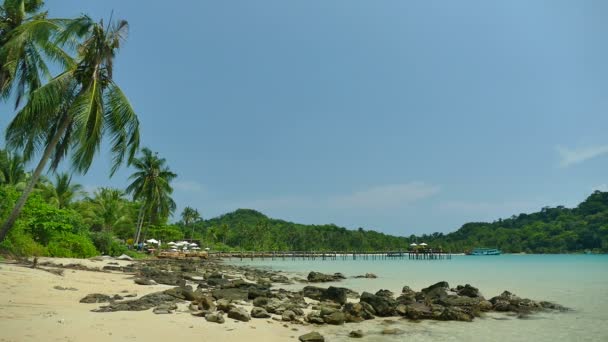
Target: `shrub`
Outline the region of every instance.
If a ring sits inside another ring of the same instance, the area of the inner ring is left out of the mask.
[[[16,256],[43,256],[48,254],[46,248],[35,241],[32,236],[26,233],[21,225],[17,222],[13,229],[9,233],[7,237],[0,245],[0,250],[4,253]]]
[[[86,258],[98,255],[97,251],[91,240],[85,235],[80,235],[69,233],[64,233],[53,236],[47,247],[48,253],[50,256],[57,257],[65,257]]]
[[[97,250],[103,254],[113,256],[118,256],[125,253],[127,251],[127,247],[122,243],[115,238],[111,233],[107,232],[98,232],[96,233],[91,233],[90,235],[93,243]]]

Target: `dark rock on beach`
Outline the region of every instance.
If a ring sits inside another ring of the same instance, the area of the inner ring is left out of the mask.
[[[313,271],[308,274],[307,280],[314,283],[319,282],[333,282],[345,279],[344,275],[340,273],[336,273],[332,275],[328,274],[324,274],[319,272],[315,272]]]
[[[114,299],[113,298],[107,295],[96,293],[92,293],[94,294],[89,294],[80,300],[80,303],[105,303],[110,302]]]
[[[303,335],[299,336],[299,338],[298,338],[300,342],[325,342],[325,338],[320,334],[317,332],[310,332],[310,333]]]
[[[376,315],[384,317],[392,316],[395,312],[395,308],[397,304],[396,300],[388,296],[383,295],[381,296],[376,295],[366,292],[361,295],[360,301],[367,303],[376,311]]]

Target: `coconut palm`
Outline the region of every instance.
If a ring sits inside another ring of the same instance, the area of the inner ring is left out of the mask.
[[[188,206],[187,205],[182,212],[181,216],[185,227],[187,227],[192,224],[192,229],[191,238],[193,238],[194,234],[194,227],[195,229],[194,223],[202,218],[198,210],[192,208]]]
[[[82,185],[78,184],[72,183],[72,176],[67,173],[55,174],[55,182],[50,184],[43,192],[43,196],[50,202],[56,205],[61,209],[66,208],[70,205],[74,198],[84,194]]]
[[[10,95],[14,95],[16,109],[27,98],[28,94],[41,86],[45,80],[50,80],[51,76],[47,62],[57,62],[67,68],[74,65],[74,61],[58,45],[53,42],[53,38],[58,35],[66,28],[70,21],[63,19],[48,19],[46,12],[40,12],[43,5],[43,0],[5,0],[0,6],[0,99],[8,99]],[[72,36],[66,30],[66,38]]]
[[[83,215],[90,225],[96,226],[103,231],[113,231],[117,229],[122,229],[126,228],[132,224],[131,207],[126,198],[124,191],[117,189],[103,187],[96,190],[92,197],[87,198],[85,202],[88,210],[83,210]]]
[[[128,100],[122,91],[113,80],[113,60],[127,32],[128,26],[127,21],[119,21],[106,27],[101,21],[97,23],[85,16],[67,23],[62,31],[58,32],[56,40],[58,44],[71,46],[74,42],[74,37],[82,39],[76,46],[77,58],[74,64],[45,84],[29,93],[27,104],[22,107],[7,128],[6,141],[10,148],[23,151],[24,158],[28,160],[38,152],[42,152],[40,160],[32,175],[31,179],[0,232],[1,242],[13,225],[33,188],[49,160],[51,161],[51,169],[55,170],[61,161],[70,153],[72,167],[76,172],[86,173],[99,149],[104,136],[110,137],[113,156],[112,175],[125,159],[130,163],[139,147],[139,121]],[[12,39],[1,50],[10,50]],[[6,64],[19,62],[18,58],[10,61]],[[16,33],[14,40],[21,36]]]
[[[25,166],[23,158],[19,155],[15,153],[12,153],[6,150],[0,150],[0,184],[6,184],[14,186],[24,181],[26,178]]]
[[[160,158],[157,153],[153,153],[148,147],[141,150],[141,156],[133,160],[132,164],[136,171],[128,178],[132,181],[126,189],[127,193],[132,194],[134,201],[141,201],[142,203],[138,217],[136,232],[134,239],[135,244],[139,243],[142,227],[146,218],[150,224],[158,224],[162,220],[166,219],[175,209],[176,205],[171,196],[173,189],[169,183],[178,176],[167,167],[165,158]]]

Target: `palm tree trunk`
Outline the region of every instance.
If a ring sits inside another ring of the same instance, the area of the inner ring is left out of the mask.
[[[192,226],[192,231],[190,239],[192,240],[193,238],[195,225],[193,223]]]
[[[3,241],[19,216],[27,200],[38,180],[50,157],[57,145],[62,135],[64,134],[70,123],[69,117],[66,113],[63,117],[59,127],[49,143],[46,147],[40,160],[30,180],[9,216],[2,226],[0,233],[0,242]]]
[[[138,217],[137,226],[134,241],[134,246],[137,246],[138,244],[142,226],[143,224],[144,209],[144,205],[141,206]]]

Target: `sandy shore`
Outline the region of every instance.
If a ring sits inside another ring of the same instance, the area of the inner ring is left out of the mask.
[[[163,285],[143,286],[134,284],[131,276],[123,273],[106,273],[65,269],[63,277],[42,270],[0,262],[0,342],[41,341],[169,341],[177,338],[181,340],[218,341],[297,341],[297,337],[310,331],[311,327],[290,325],[284,328],[283,323],[264,319],[255,319],[245,323],[227,319],[225,324],[208,323],[204,318],[192,316],[184,303],[173,315],[156,315],[150,310],[137,312],[127,311],[104,313],[90,312],[102,304],[83,304],[78,301],[89,293],[116,294],[135,293],[139,297],[146,294],[163,290],[172,287]],[[39,261],[50,261],[54,263],[80,263],[90,267],[102,267],[109,261],[98,261],[71,259],[52,259],[44,258]],[[75,290],[57,290],[55,286],[77,289]],[[130,262],[120,261],[121,266]]]

